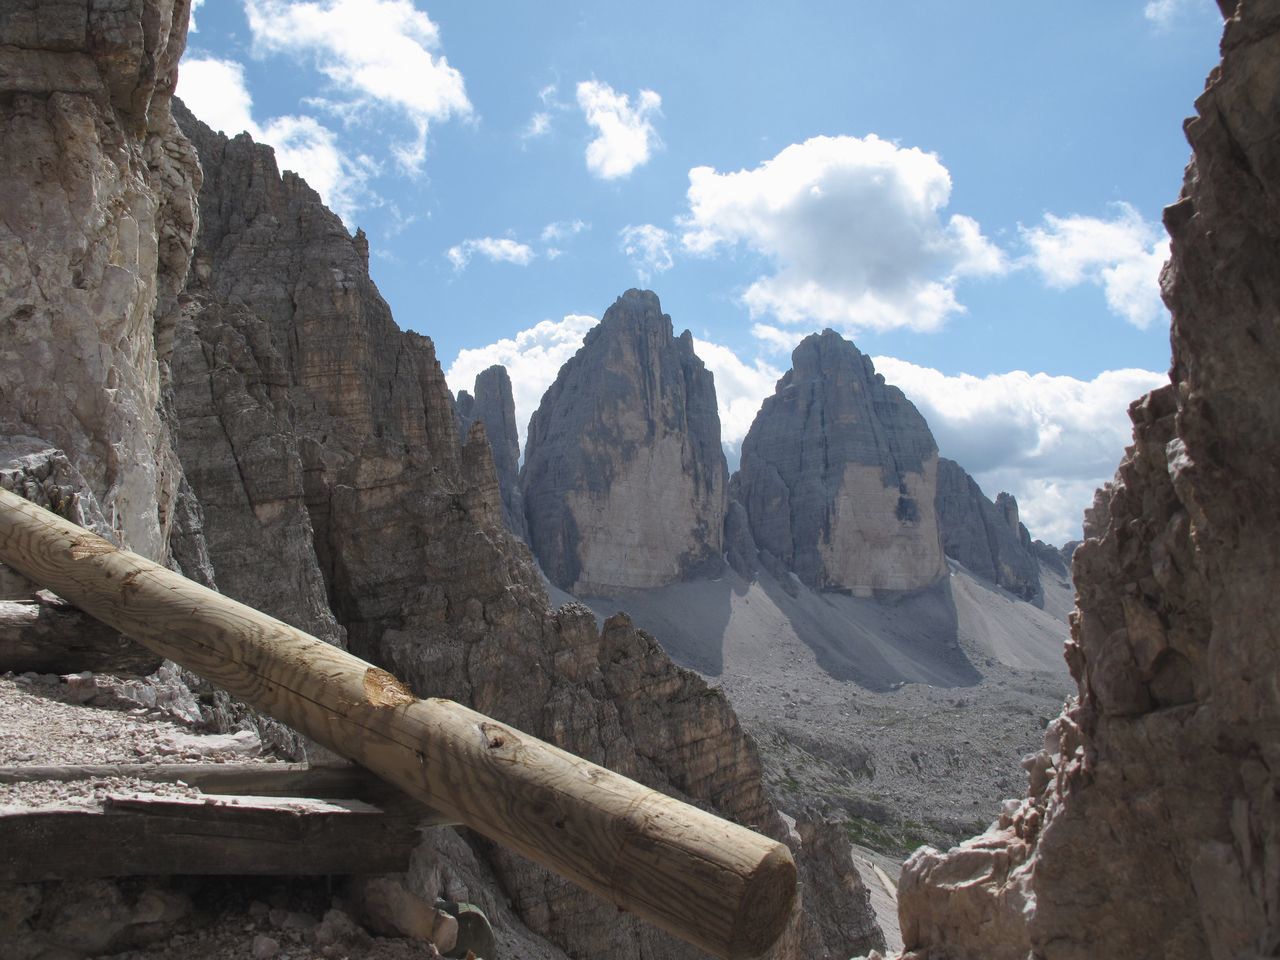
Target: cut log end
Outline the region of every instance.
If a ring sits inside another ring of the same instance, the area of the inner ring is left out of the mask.
[[[727,960],[748,960],[762,956],[778,939],[792,916],[797,886],[797,869],[790,852],[785,846],[777,844],[767,853],[749,879],[734,927],[735,933],[733,940],[726,946],[723,955]]]

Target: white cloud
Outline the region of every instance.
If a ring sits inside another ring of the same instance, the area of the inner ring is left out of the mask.
[[[191,7],[191,11],[188,30],[191,33],[197,32],[196,17],[195,15],[197,10],[203,5],[204,0],[193,0]]]
[[[652,276],[670,269],[674,263],[671,247],[675,239],[673,235],[667,231],[651,224],[628,225],[619,232],[621,250],[631,262],[641,283],[648,284]]]
[[[522,134],[522,139],[526,140],[539,138],[550,132],[551,126],[551,114],[540,110],[532,116]]]
[[[505,338],[483,347],[462,350],[446,372],[446,381],[455,392],[459,389],[471,389],[477,374],[496,363],[505,366],[512,380],[514,404],[522,442],[526,439],[528,421],[538,406],[546,390],[554,381],[561,367],[582,345],[583,336],[599,321],[595,317],[571,314],[558,321],[545,320],[530,328],[520,331],[512,338]]]
[[[570,220],[549,222],[541,231],[540,238],[543,243],[554,243],[573,237],[589,228],[588,224],[581,220]]]
[[[1000,274],[1009,268],[1004,255],[982,233],[977,221],[959,214],[942,219],[952,191],[950,174],[934,154],[869,137],[817,137],[789,147],[754,169],[723,173],[706,166],[690,170],[689,215],[681,221],[683,246],[693,254],[708,255],[740,243],[772,261],[777,271],[752,283],[742,296],[754,319],[768,315],[785,324],[830,325],[844,330],[937,329],[950,315],[964,311],[954,292],[960,278]]]
[[[464,270],[474,255],[478,254],[493,262],[504,262],[522,266],[528,265],[536,256],[530,246],[510,238],[486,237],[468,239],[448,249],[445,255],[457,271]]]
[[[256,52],[310,56],[318,70],[327,77],[340,97],[331,102],[349,115],[377,107],[403,116],[414,127],[414,138],[391,146],[392,154],[405,172],[419,173],[426,155],[426,138],[431,124],[472,114],[462,75],[439,53],[440,33],[435,23],[408,0],[293,0],[244,0]]]
[[[1135,326],[1144,329],[1166,314],[1160,296],[1159,273],[1169,254],[1169,242],[1160,226],[1149,223],[1128,203],[1118,203],[1115,218],[1108,220],[1076,215],[1064,217],[1046,213],[1043,226],[1022,230],[1023,237],[1032,249],[1029,261],[1052,287],[1065,288],[1088,282],[1102,287],[1109,309]]]
[[[577,86],[577,100],[587,122],[597,133],[586,149],[587,168],[594,176],[606,180],[626,177],[635,169],[648,161],[652,151],[659,143],[651,118],[660,113],[661,97],[653,90],[641,89],[633,107],[629,96],[617,92],[607,84],[595,80],[580,82]]]
[[[1144,17],[1162,28],[1168,26],[1181,10],[1188,6],[1188,0],[1149,0],[1144,7]]]
[[[296,115],[277,117],[260,126],[253,118],[253,102],[245,81],[243,66],[235,61],[206,58],[183,59],[180,69],[177,93],[196,116],[212,128],[233,137],[247,131],[256,141],[274,146],[279,170],[291,170],[303,177],[322,199],[349,227],[353,225],[356,211],[373,198],[367,186],[372,164],[365,158],[350,158],[339,148],[335,134],[311,117]]]
[[[773,393],[777,381],[783,373],[759,357],[748,363],[726,346],[695,338],[694,350],[714,376],[721,428],[722,442],[730,454],[736,454],[765,398]]]
[[[944,456],[955,460],[973,475],[990,499],[1003,489],[1017,496],[1022,518],[1034,537],[1057,543],[1079,537],[1082,512],[1092,501],[1093,491],[1112,477],[1131,435],[1127,404],[1144,393],[1169,381],[1163,373],[1134,369],[1106,371],[1091,380],[1020,371],[977,377],[966,374],[953,376],[890,357],[874,357],[875,366],[888,382],[901,388],[926,418]]]

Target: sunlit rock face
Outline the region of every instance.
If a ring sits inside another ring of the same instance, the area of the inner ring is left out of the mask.
[[[6,3],[0,13],[0,320],[0,434],[39,437],[63,451],[83,477],[120,542],[151,559],[165,560],[182,479],[162,409],[177,295],[185,280],[194,236],[199,172],[193,151],[170,117],[170,95],[186,39],[187,5],[183,0],[136,0],[132,3]]]
[[[938,449],[925,420],[898,389],[887,384],[855,346],[830,330],[805,338],[792,353],[792,366],[763,406],[744,441],[735,489],[745,508],[754,542],[769,563],[779,563],[813,588],[871,596],[915,590],[933,584],[945,574],[945,563],[935,510],[938,463]]]
[[[694,351],[690,332],[674,338],[671,318],[663,314],[655,293],[630,289],[609,308],[600,324],[587,334],[582,349],[566,363],[531,420],[521,481],[532,549],[552,582],[574,593],[591,594],[657,586],[720,572],[727,480],[713,378]]]
[[[1171,382],[1131,405],[1135,439],[1112,483],[1097,494],[1072,562],[1079,601],[1068,656],[1080,697],[1046,731],[1045,750],[1026,761],[1031,778],[1026,798],[1010,802],[990,832],[946,853],[923,849],[908,862],[899,888],[903,938],[912,957],[1071,960],[1100,957],[1250,957],[1271,955],[1280,941],[1280,774],[1280,607],[1274,599],[1280,572],[1280,253],[1280,1],[1244,0],[1222,5],[1227,16],[1220,67],[1214,70],[1185,130],[1194,152],[1179,200],[1164,211],[1173,255],[1161,282],[1173,317]]]

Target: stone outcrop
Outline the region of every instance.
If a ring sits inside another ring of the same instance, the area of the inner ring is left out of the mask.
[[[477,374],[472,392],[459,390],[456,407],[459,423],[459,433],[464,435],[475,420],[484,423],[498,480],[502,503],[504,520],[509,530],[523,541],[529,541],[523,498],[519,485],[520,447],[511,380],[505,366],[494,365]]]
[[[1280,1],[1243,0],[1228,5],[1221,59],[1185,128],[1194,153],[1179,200],[1164,212],[1173,252],[1161,282],[1173,317],[1171,382],[1131,405],[1135,439],[1111,484],[1099,492],[1086,518],[1086,540],[1073,554],[1078,609],[1067,654],[1080,696],[1047,730],[1045,751],[1027,760],[1031,781],[1026,799],[1010,802],[992,831],[945,855],[925,848],[908,862],[900,887],[904,942],[914,957],[1069,960],[1098,957],[1259,957],[1273,954],[1280,939],[1280,782],[1277,732],[1280,728],[1280,610],[1273,599],[1280,565],[1280,305]]]
[[[368,275],[364,236],[351,237],[301,179],[277,173],[272,151],[243,136],[228,141],[182,111],[178,112],[205,168],[202,227],[175,348],[179,448],[192,456],[191,485],[205,504],[204,527],[223,590],[243,600],[306,617],[324,598],[353,650],[393,671],[423,696],[450,697],[634,778],[781,837],[781,820],[764,795],[759,758],[726,702],[694,674],[675,668],[656,642],[619,617],[600,632],[589,609],[571,604],[552,614],[530,553],[504,527],[497,471],[484,421],[474,421],[461,442],[451,396],[428,338],[399,331]],[[503,849],[477,841],[472,848],[525,925],[574,956],[691,958],[695,952]],[[848,953],[837,930],[827,933],[809,916],[797,916],[777,957],[814,956],[808,946],[828,936],[836,953]],[[268,582],[274,579],[292,585],[293,601]]]
[[[958,463],[941,457],[938,461],[936,510],[944,552],[975,574],[1008,590],[1023,599],[1033,603],[1043,602],[1037,557],[1032,551],[1029,533],[1019,520],[1017,502],[1010,494],[1000,493],[994,503],[986,498],[976,482]]]
[[[154,560],[165,561],[182,476],[164,417],[165,366],[171,342],[175,299],[186,277],[196,217],[195,192],[200,178],[193,151],[174,126],[169,106],[179,58],[186,42],[188,0],[134,0],[130,4],[17,0],[0,11],[0,265],[0,435],[37,437],[63,452],[81,474],[121,543]]]
[[[521,480],[532,549],[552,583],[576,594],[608,594],[620,589],[655,587],[685,579],[716,575],[720,571],[727,479],[713,379],[694,351],[690,332],[674,338],[671,318],[663,313],[655,293],[630,289],[609,308],[600,324],[587,333],[583,347],[564,366],[531,419]]]
[[[762,561],[774,560],[813,589],[846,591],[861,596],[910,591],[937,583],[946,569],[935,513],[938,456],[936,444],[923,418],[897,387],[887,386],[868,358],[832,330],[806,337],[792,353],[792,366],[763,405],[744,442],[737,484]]]

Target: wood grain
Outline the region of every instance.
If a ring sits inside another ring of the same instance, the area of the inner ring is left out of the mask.
[[[796,890],[796,868],[786,847],[735,824],[668,797],[448,700],[416,700],[383,670],[113,545],[6,491],[0,490],[0,560],[96,617],[350,759],[355,760],[433,808],[713,954],[732,959],[759,956],[778,938],[790,914]]]

